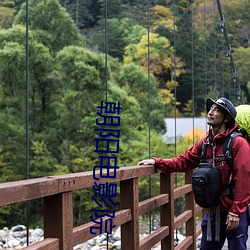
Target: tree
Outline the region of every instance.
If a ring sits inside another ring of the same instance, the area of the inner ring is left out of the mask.
[[[150,33],[149,38],[150,42],[147,35],[143,36],[137,44],[132,44],[128,45],[125,49],[124,63],[126,64],[132,62],[136,64],[141,65],[145,73],[150,69],[150,71],[155,77],[157,84],[157,86],[160,90],[160,92],[165,92],[159,95],[164,103],[166,101],[162,98],[168,98],[169,96],[172,101],[171,94],[166,90],[168,90],[166,82],[173,82],[174,71],[173,48],[165,37],[161,37],[157,34],[153,33]],[[178,77],[182,71],[183,73],[183,64],[180,58],[176,58],[177,63],[176,64],[175,73]],[[148,48],[148,43],[150,43],[149,51]]]
[[[125,18],[120,19],[116,18],[110,18],[106,20],[106,27],[104,19],[100,20],[97,26],[90,31],[87,36],[87,40],[88,46],[91,50],[105,53],[106,51],[111,57],[118,58],[121,62],[124,54],[124,49],[130,42],[128,38],[132,31],[134,23],[133,19]],[[106,32],[106,38],[104,41],[103,37],[105,37]]]
[[[151,8],[150,17],[150,27],[152,31],[157,33],[156,30],[157,28],[161,26],[171,30],[173,31],[174,27],[174,22],[173,13],[170,8],[168,8],[162,5],[156,5]]]
[[[1,28],[6,29],[10,27],[11,27],[14,17],[14,14],[15,10],[13,8],[3,7],[0,4],[0,30]]]
[[[30,31],[29,46],[29,84],[31,89],[30,93],[31,103],[31,124],[35,130],[40,131],[42,130],[44,125],[47,122],[45,114],[49,105],[51,93],[55,90],[51,81],[50,76],[52,69],[52,58],[49,49],[35,39],[34,32]],[[25,29],[23,26],[15,25],[12,29],[0,32],[0,39],[5,45],[2,50],[2,68],[1,66],[2,74],[2,81],[5,87],[5,94],[8,95],[19,96],[17,92],[21,94],[20,97],[25,96],[25,69],[26,65],[25,60]],[[23,102],[19,102],[12,105],[22,105],[19,110],[24,108]],[[10,75],[9,72],[13,72]]]
[[[70,14],[76,25],[79,29],[81,29],[85,32],[97,24],[99,19],[100,19],[100,11],[101,5],[98,0],[87,0],[83,1],[75,0],[60,0],[61,4],[65,7]]]
[[[147,72],[149,66],[150,68],[150,72],[155,75],[159,87],[164,86],[166,80],[170,80],[172,75],[174,66],[173,57],[173,48],[165,37],[160,37],[158,34],[152,33],[149,36],[150,41],[148,41],[148,36],[146,35],[141,38],[139,43],[135,44],[129,44],[125,49],[124,64],[128,63],[133,62],[138,64],[142,66],[145,72]],[[178,76],[182,71],[183,65],[180,59],[178,65],[176,69],[176,75]],[[150,47],[148,52],[148,43],[150,43]],[[148,55],[150,60],[148,63]],[[150,55],[147,54],[150,53]]]
[[[151,120],[150,120],[152,128],[158,131],[163,131],[165,127],[164,120],[164,107],[163,103],[159,97],[154,76],[150,74],[150,79],[147,78],[149,77],[145,74],[140,66],[132,63],[128,64],[125,64],[120,70],[117,81],[119,85],[125,89],[128,93],[130,95],[136,98],[140,106],[141,113],[143,119],[141,123],[148,123],[149,111],[151,115]],[[149,105],[149,100],[150,102],[150,108]]]
[[[84,45],[84,41],[73,21],[69,15],[63,7],[59,4],[58,0],[42,0],[38,2],[34,0],[30,0],[29,3],[29,19],[30,21],[29,26],[30,30],[35,31],[36,39],[54,52],[60,50],[66,46],[73,45]],[[16,16],[14,21],[14,25],[19,24],[26,25],[26,13],[25,2]]]
[[[239,78],[238,79],[237,84],[240,84],[244,92],[243,94],[247,95],[243,98],[247,100],[241,100],[247,103],[250,101],[249,95],[250,91],[250,87],[249,89],[250,83],[250,74],[249,69],[250,65],[249,64],[250,48],[246,48],[240,47],[236,49],[234,54],[235,56],[235,62],[238,74],[241,77]]]

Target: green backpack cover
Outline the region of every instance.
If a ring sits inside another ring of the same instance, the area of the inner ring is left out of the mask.
[[[250,105],[240,105],[236,107],[237,114],[235,120],[239,127],[240,133],[241,131],[244,136],[244,131],[247,134],[248,138],[247,138],[249,142],[250,134]]]

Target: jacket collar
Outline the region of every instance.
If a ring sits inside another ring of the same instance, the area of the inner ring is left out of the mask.
[[[207,133],[207,142],[211,142],[210,143],[214,141],[218,141],[223,140],[229,135],[233,132],[236,131],[238,131],[238,124],[236,124],[231,128],[227,129],[224,133],[222,133],[215,135],[214,139],[212,136],[212,131],[211,127]]]

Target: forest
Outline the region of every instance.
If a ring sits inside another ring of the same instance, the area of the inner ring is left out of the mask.
[[[226,43],[217,4],[216,0],[147,0],[38,0],[1,0],[0,5],[0,178],[1,183],[24,179],[92,170],[99,160],[99,154],[95,151],[97,108],[102,101],[119,102],[122,108],[121,114],[118,167],[134,165],[142,159],[156,156],[168,158],[181,153],[202,135],[198,130],[192,138],[193,132],[177,140],[177,145],[171,145],[161,139],[166,130],[164,117],[205,117],[205,98],[224,96],[232,100],[235,105],[250,102],[250,73],[249,68],[250,46],[250,2],[246,0],[220,0],[222,7],[230,49]],[[74,192],[75,224],[81,224],[89,219],[89,207],[94,205],[92,200],[93,190]],[[24,204],[19,205],[0,207],[0,227],[15,225],[25,220]],[[42,226],[41,216],[42,210],[41,201],[35,201],[30,204],[30,223],[34,226],[38,224]],[[148,180],[141,178],[140,185],[142,199],[146,197],[148,192]],[[159,182],[157,174],[152,181],[152,193],[157,192]],[[236,75],[229,60],[229,54],[233,57]],[[182,178],[176,178],[176,185],[180,184]]]

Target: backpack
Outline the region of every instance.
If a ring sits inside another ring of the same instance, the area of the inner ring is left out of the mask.
[[[206,152],[207,144],[203,143],[202,147],[201,160],[200,164],[199,164],[197,169],[193,173],[192,180],[192,184],[194,196],[196,203],[200,206],[204,208],[208,208],[215,207],[219,203],[219,199],[223,191],[221,187],[221,169],[214,167],[212,163],[207,163],[205,158]],[[238,132],[232,132],[227,138],[223,146],[223,151],[224,157],[216,158],[215,161],[221,161],[226,160],[231,170],[233,166],[233,159],[231,151],[232,147],[232,143],[234,139],[238,136],[242,136],[242,134]],[[232,182],[230,182],[227,187],[227,195],[233,200],[233,189]]]
[[[237,113],[235,120],[236,122],[239,126],[239,130],[243,135],[243,136],[250,144],[250,139],[249,141],[250,135],[250,105],[240,105],[236,107],[235,106]]]
[[[198,167],[193,173],[192,180],[192,184],[194,196],[196,202],[200,207],[207,208],[216,206],[218,204],[220,195],[221,193],[221,186],[220,184],[221,172],[219,168],[213,167],[213,165],[209,163],[205,163],[201,162]]]

